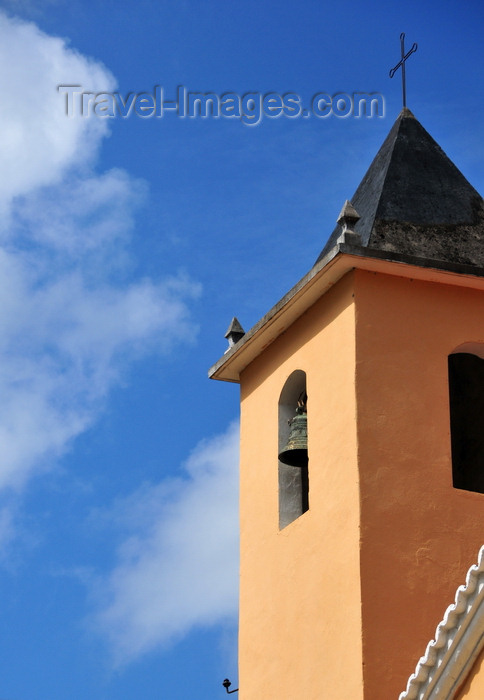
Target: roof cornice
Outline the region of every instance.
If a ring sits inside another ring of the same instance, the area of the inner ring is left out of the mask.
[[[437,627],[434,639],[428,644],[425,654],[419,661],[415,671],[409,678],[406,690],[399,695],[399,700],[452,700],[465,680],[474,662],[484,647],[484,545],[480,550],[477,564],[472,566],[467,573],[465,584],[457,589],[454,603],[447,608],[443,620]]]
[[[267,347],[346,274],[354,269],[359,269],[386,274],[484,290],[484,268],[416,257],[396,252],[373,249],[350,243],[340,242],[298,282],[277,304],[211,367],[208,374],[210,378],[237,383],[240,379],[240,373]]]

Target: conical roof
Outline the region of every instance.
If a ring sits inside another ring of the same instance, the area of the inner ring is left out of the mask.
[[[353,206],[360,218],[353,227],[354,232],[361,236],[361,246],[430,260],[436,260],[484,267],[484,202],[482,198],[408,109],[404,108],[400,114],[351,200]],[[316,262],[321,261],[335,245],[343,230],[341,226],[337,225]]]

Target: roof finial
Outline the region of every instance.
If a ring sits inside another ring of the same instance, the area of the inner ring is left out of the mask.
[[[389,75],[391,79],[400,67],[402,68],[402,88],[403,108],[406,109],[406,86],[405,67],[405,63],[409,56],[416,51],[418,47],[417,43],[414,43],[409,51],[405,55],[404,41],[405,37],[405,33],[401,33],[400,37],[401,49],[401,59],[397,65],[389,71]]]
[[[233,317],[228,329],[224,337],[228,340],[229,347],[226,352],[238,342],[245,334],[245,332],[237,318]]]
[[[360,216],[353,206],[350,201],[346,200],[336,222],[342,227],[342,232],[338,238],[337,243],[361,245],[361,236],[352,229],[354,227],[361,217]]]

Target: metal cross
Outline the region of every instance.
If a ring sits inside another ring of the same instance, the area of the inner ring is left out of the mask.
[[[405,67],[405,63],[409,56],[416,51],[418,47],[417,43],[414,43],[409,51],[405,55],[404,41],[405,37],[405,33],[401,33],[400,37],[401,47],[401,59],[397,65],[389,71],[389,75],[391,79],[400,67],[402,68],[402,87],[403,107],[406,108],[406,88]]]

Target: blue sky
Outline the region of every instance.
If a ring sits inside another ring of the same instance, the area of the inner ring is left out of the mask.
[[[207,370],[225,351],[224,333],[234,314],[247,330],[310,268],[331,232],[344,200],[350,198],[401,108],[400,76],[390,80],[387,73],[400,58],[399,33],[419,44],[407,67],[407,104],[479,192],[484,192],[482,46],[484,11],[480,2],[331,3],[322,1],[167,1],[3,0],[0,5],[0,391],[0,700],[210,700],[226,696],[220,682],[228,675],[236,684],[238,387],[207,380]],[[57,84],[81,85],[85,92],[151,93],[158,84],[172,100],[179,84],[193,92],[298,94],[307,107],[315,93],[378,92],[385,98],[385,117],[269,118],[249,127],[238,118],[140,118],[66,117]]]

